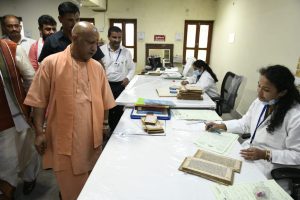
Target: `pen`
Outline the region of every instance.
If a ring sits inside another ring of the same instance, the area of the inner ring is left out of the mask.
[[[211,125],[213,124],[209,125],[205,122],[204,122],[207,127],[207,131],[208,129],[210,132],[214,132],[220,134],[221,134],[221,130],[217,128],[212,128],[213,125]],[[210,129],[211,130],[209,130],[209,129]]]
[[[213,132],[220,134],[221,134],[221,130],[217,128],[211,128],[210,131]]]

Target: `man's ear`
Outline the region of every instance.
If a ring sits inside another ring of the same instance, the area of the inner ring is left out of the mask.
[[[59,15],[58,18],[59,22],[62,23],[62,16]]]
[[[73,33],[71,37],[72,41],[72,42],[76,42],[78,39],[78,35],[74,34]]]

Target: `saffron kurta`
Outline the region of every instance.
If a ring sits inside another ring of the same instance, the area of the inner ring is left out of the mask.
[[[104,116],[104,110],[107,110],[115,106],[115,102],[103,68],[97,61],[90,59],[86,62],[78,62],[71,57],[69,45],[64,51],[59,53],[48,56],[42,63],[34,79],[24,103],[34,107],[44,108],[48,107],[48,115],[46,132],[47,142],[47,148],[43,158],[43,168],[52,168],[56,171],[70,170],[70,167],[75,175],[85,173],[92,170],[95,163],[101,152],[103,135],[102,129]]]

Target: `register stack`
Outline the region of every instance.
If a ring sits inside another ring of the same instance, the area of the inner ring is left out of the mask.
[[[183,85],[179,90],[178,94],[177,95],[177,99],[192,100],[201,100],[203,99],[202,94],[203,94],[203,90],[198,86],[192,85]]]
[[[143,129],[149,134],[165,133],[164,132],[164,130],[161,124],[157,119],[156,115],[147,114],[146,117],[142,117],[141,120],[143,125]]]

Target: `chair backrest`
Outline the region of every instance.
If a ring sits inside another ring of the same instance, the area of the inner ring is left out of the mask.
[[[237,95],[238,90],[243,78],[242,76],[239,76],[231,72],[227,72],[223,80],[221,88],[221,89],[222,109],[223,113],[228,113],[234,108],[235,102]]]
[[[192,64],[197,60],[193,57],[189,57],[188,59],[187,57],[186,63],[183,69],[182,75],[186,77],[191,76],[192,76],[193,72]]]

